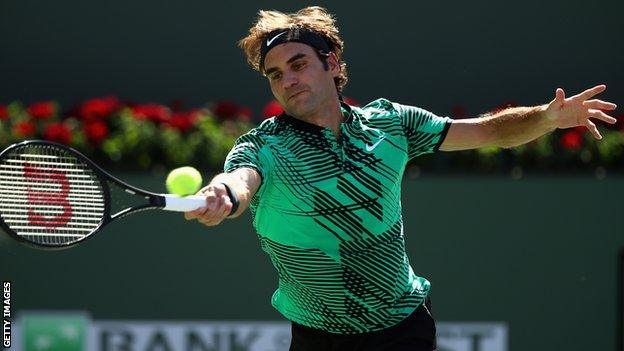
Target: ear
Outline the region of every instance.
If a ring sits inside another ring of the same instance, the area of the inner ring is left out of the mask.
[[[329,66],[329,70],[331,71],[333,76],[336,77],[340,74],[341,70],[341,67],[338,59],[334,52],[330,52],[328,57],[327,58],[327,62]]]

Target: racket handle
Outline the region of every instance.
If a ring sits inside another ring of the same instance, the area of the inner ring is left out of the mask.
[[[164,210],[182,212],[186,212],[195,210],[206,206],[206,197],[194,195],[190,196],[182,197],[176,195],[168,194],[161,194],[165,199],[165,205]]]

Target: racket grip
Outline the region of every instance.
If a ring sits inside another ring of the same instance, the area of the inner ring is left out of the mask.
[[[207,206],[205,196],[200,196],[194,195],[190,196],[182,197],[176,195],[168,194],[161,195],[165,198],[165,205],[164,210],[182,212],[186,212],[195,210]]]

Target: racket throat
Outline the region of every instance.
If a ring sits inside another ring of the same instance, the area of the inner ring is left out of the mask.
[[[158,195],[154,195],[156,196],[150,196],[149,199],[150,205],[151,205],[158,208],[165,208],[166,206],[166,200],[164,196]]]

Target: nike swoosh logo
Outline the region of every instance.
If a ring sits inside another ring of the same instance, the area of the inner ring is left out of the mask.
[[[367,152],[371,152],[373,150],[383,141],[385,137],[383,135],[377,142],[371,145],[368,145],[367,143],[366,148]]]
[[[285,32],[282,32],[276,35],[272,38],[267,40],[266,45],[267,43],[267,47],[270,46],[273,41],[279,37],[287,32],[288,31],[283,31]]]

